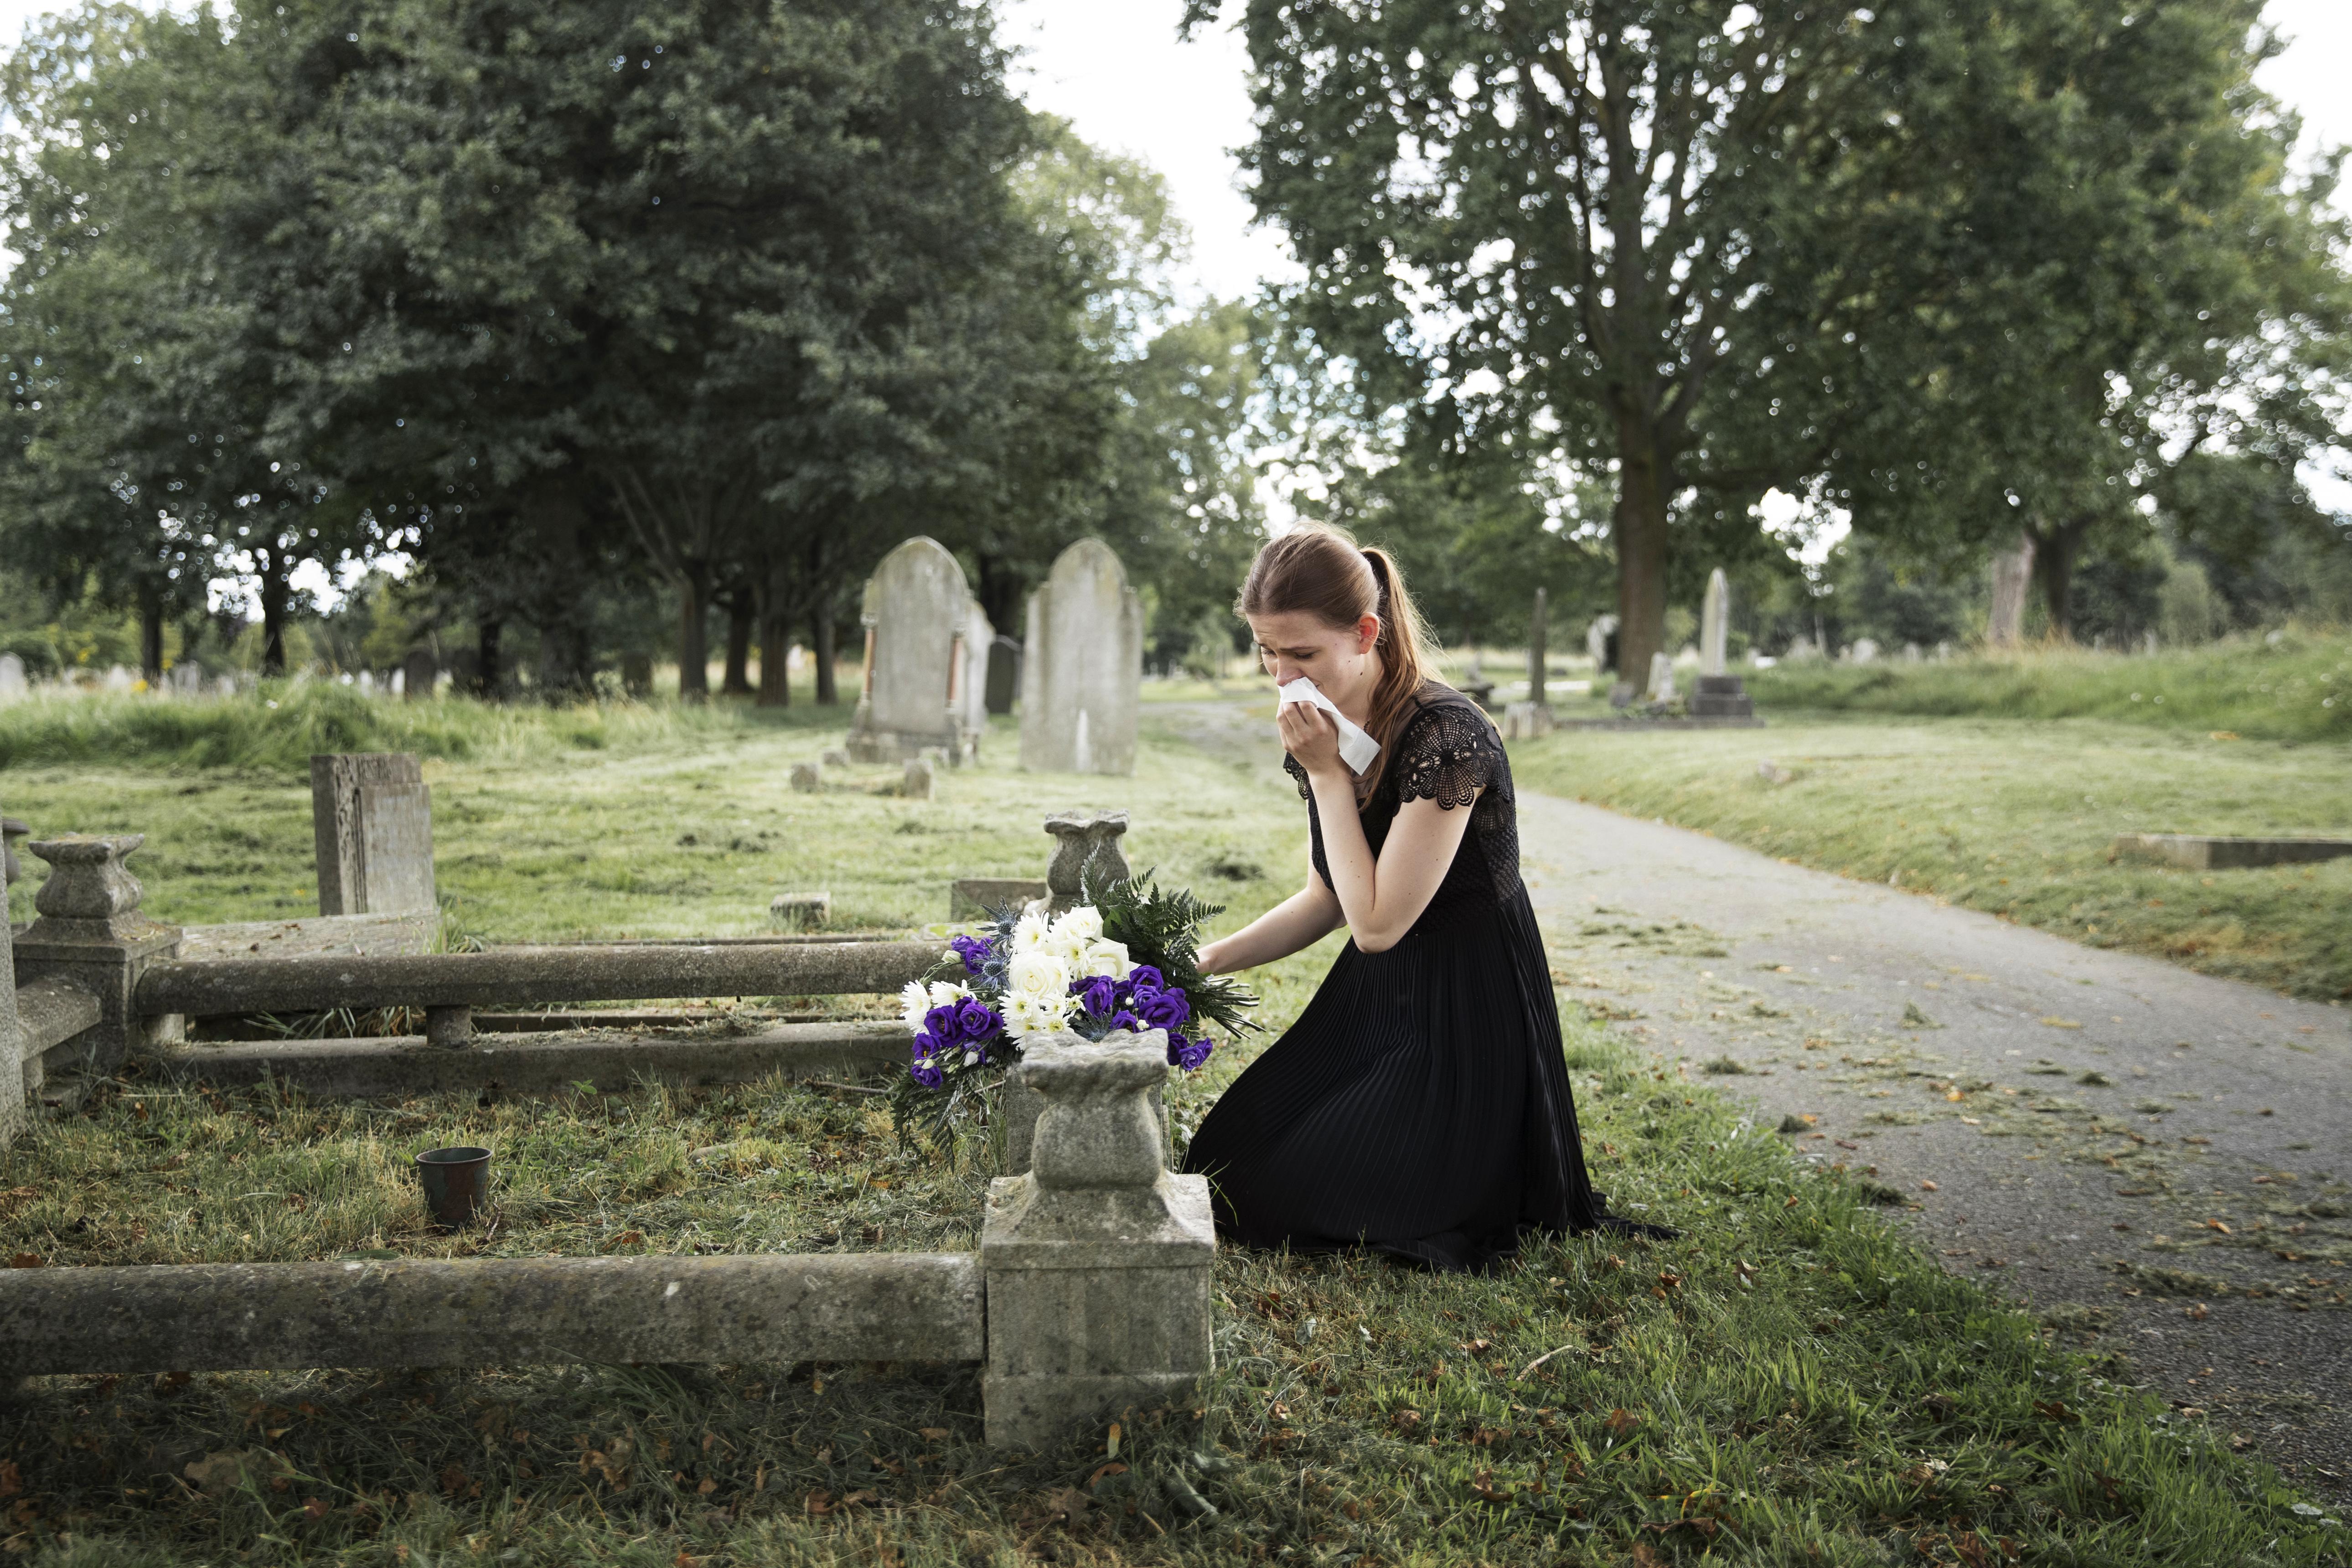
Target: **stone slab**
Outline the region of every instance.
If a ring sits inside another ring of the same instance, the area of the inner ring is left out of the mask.
[[[1140,697],[1143,611],[1118,556],[1103,541],[1088,538],[1074,542],[1057,558],[1046,583],[1032,595],[1028,605],[1026,647],[1022,665],[1021,763],[1025,771],[1128,775],[1134,772]]]
[[[2116,837],[2112,850],[2119,857],[2169,864],[2198,870],[2244,868],[2319,862],[2352,855],[2352,837],[2277,837],[2126,834]]]
[[[257,958],[155,963],[141,978],[137,1000],[145,1013],[197,1016],[397,1006],[521,1007],[584,1001],[894,993],[940,963],[943,950],[938,942],[870,942],[829,943],[589,944],[405,956]]]
[[[1050,885],[1043,879],[959,879],[950,883],[949,921],[957,921],[988,919],[999,909],[1006,907],[1025,908],[1027,904],[1048,896]]]
[[[901,761],[934,745],[956,750],[962,741],[952,702],[958,683],[953,654],[971,602],[965,574],[952,554],[932,539],[918,536],[897,546],[879,564],[866,586],[863,616],[869,637],[864,686],[846,746],[851,758],[866,763]]]
[[[314,754],[310,759],[315,856],[321,915],[359,914],[376,910],[369,897],[362,790],[390,786],[423,787],[420,759],[409,753]],[[387,887],[413,888],[415,873],[384,867]]]
[[[268,958],[423,954],[430,952],[439,931],[438,911],[416,910],[398,913],[309,917],[294,921],[236,922],[184,928],[180,959],[198,962],[259,956]]]
[[[422,784],[363,784],[360,789],[360,827],[366,901],[363,912],[374,914],[437,910],[433,858],[429,789]]]
[[[549,1093],[585,1080],[602,1089],[625,1089],[644,1079],[683,1087],[753,1081],[777,1072],[797,1078],[850,1075],[901,1066],[908,1059],[908,1037],[899,1023],[783,1024],[747,1036],[673,1037],[617,1034],[475,1036],[471,1046],[455,1049],[429,1046],[423,1037],[240,1042],[154,1051],[146,1059],[152,1069],[174,1079],[227,1084],[275,1079],[324,1097],[374,1099],[496,1087],[517,1093]]]
[[[805,1360],[975,1362],[984,1353],[981,1271],[971,1254],[908,1254],[457,1259],[8,1269],[0,1273],[0,1370],[11,1375],[639,1363],[793,1363]]]

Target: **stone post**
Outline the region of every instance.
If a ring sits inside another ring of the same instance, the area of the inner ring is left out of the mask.
[[[1548,668],[1547,646],[1548,625],[1547,591],[1538,586],[1535,592],[1530,625],[1528,659],[1529,701],[1538,705],[1547,704]]]
[[[1727,669],[1729,606],[1727,578],[1719,567],[1711,572],[1704,598],[1701,619],[1701,675],[1714,677],[1725,675]]]
[[[1993,647],[2013,647],[2021,641],[2034,560],[2035,543],[2030,535],[2021,534],[2013,549],[1995,555],[1991,564],[1991,593],[1986,640]]]
[[[1045,830],[1058,841],[1047,868],[1048,913],[1058,914],[1085,903],[1085,885],[1101,889],[1132,876],[1118,841],[1129,827],[1128,813],[1065,814],[1045,819]]]
[[[100,1023],[74,1037],[85,1068],[98,1074],[112,1073],[130,1054],[149,1045],[152,1023],[134,1012],[133,993],[147,966],[179,955],[181,929],[147,920],[139,910],[143,889],[123,862],[144,843],[144,835],[102,836],[72,835],[29,844],[32,854],[49,863],[52,872],[35,900],[38,918],[13,945],[16,982],[52,977],[70,982],[99,998]]]
[[[25,1043],[16,1001],[11,923],[0,909],[0,1148],[9,1147],[26,1128],[26,1115],[24,1075],[20,1068]],[[16,880],[20,871],[14,850],[15,834],[9,835],[4,869],[0,869],[0,888]],[[0,822],[22,833],[25,825],[13,818],[0,818]]]
[[[1163,1045],[1150,1037],[1125,1037],[1097,1044],[1065,1036],[1028,1048],[1023,1076],[1045,1102],[1037,1121],[1030,1173],[992,1182],[981,1247],[986,1293],[988,1357],[983,1384],[987,1441],[994,1446],[1039,1450],[1135,1409],[1187,1399],[1213,1364],[1211,1339],[1214,1238],[1206,1178],[1169,1173],[1148,1095],[1168,1074]]]

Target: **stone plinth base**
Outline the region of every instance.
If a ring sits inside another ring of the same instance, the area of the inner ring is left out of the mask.
[[[1743,679],[1737,675],[1703,675],[1697,678],[1696,689],[1688,700],[1688,711],[1693,718],[1728,718],[1746,719],[1754,717],[1753,699],[1745,692]]]
[[[2352,855],[2352,838],[2212,837],[2179,835],[2129,834],[2116,837],[2112,849],[2117,856],[2203,870],[2312,863]]]

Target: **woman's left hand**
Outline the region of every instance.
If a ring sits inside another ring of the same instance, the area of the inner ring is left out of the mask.
[[[1311,775],[1346,770],[1339,750],[1339,733],[1334,719],[1318,706],[1308,702],[1282,703],[1277,715],[1278,731],[1286,750]]]

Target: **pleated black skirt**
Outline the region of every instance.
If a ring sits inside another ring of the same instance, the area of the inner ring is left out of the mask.
[[[1240,1244],[1311,1251],[1365,1247],[1445,1270],[1486,1270],[1510,1257],[1528,1232],[1578,1233],[1609,1220],[1587,1177],[1543,942],[1523,886],[1507,900],[1433,907],[1395,947],[1373,954],[1348,945],[1296,1024],[1239,1077],[1208,1114],[1191,1144],[1184,1169],[1210,1177],[1220,1235]]]

